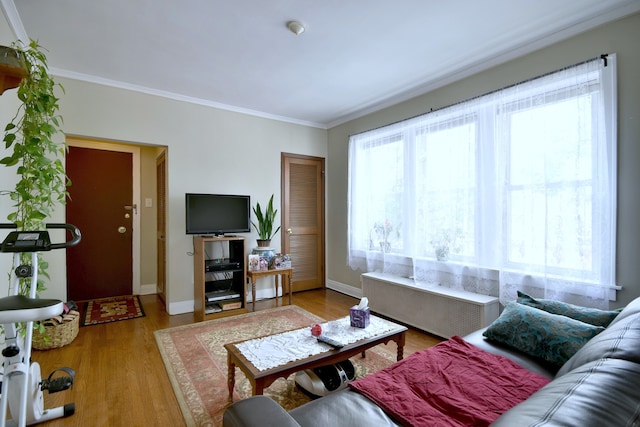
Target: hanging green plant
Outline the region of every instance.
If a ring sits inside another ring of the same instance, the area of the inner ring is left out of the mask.
[[[46,57],[38,43],[32,40],[27,47],[18,42],[13,44],[12,48],[16,49],[27,68],[27,74],[22,80],[17,90],[17,95],[21,103],[15,116],[5,128],[4,142],[6,150],[12,150],[8,156],[0,159],[0,163],[8,167],[15,167],[19,179],[14,189],[2,191],[3,196],[8,194],[13,203],[14,210],[6,217],[9,221],[15,223],[19,230],[41,230],[45,228],[45,219],[50,217],[56,206],[65,203],[68,194],[67,186],[71,184],[66,175],[63,160],[67,147],[65,141],[57,142],[54,138],[61,133],[62,118],[59,114],[59,99],[55,92],[58,87],[64,94],[64,88],[49,75]],[[46,271],[48,266],[44,260],[39,260],[39,277],[50,278]],[[21,263],[28,265],[32,264],[30,254],[21,254]],[[20,286],[20,292],[24,295],[27,284],[25,279]],[[44,290],[44,281],[38,280],[38,291]]]

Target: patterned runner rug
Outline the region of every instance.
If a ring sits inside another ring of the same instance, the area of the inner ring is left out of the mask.
[[[81,326],[95,325],[105,323],[142,317],[145,315],[141,304],[137,295],[124,296],[105,298],[93,300],[84,303]]]
[[[187,426],[221,426],[223,413],[228,404],[227,371],[227,355],[223,345],[227,343],[245,340],[307,326],[324,320],[296,306],[285,306],[277,308],[156,331],[155,337],[177,399],[186,422]],[[278,379],[272,385],[265,389],[264,394],[271,397],[288,411],[307,402],[311,399],[296,388],[293,375],[286,379]],[[381,369],[395,362],[396,354],[381,345],[368,350],[365,359],[358,356],[351,359],[356,369],[356,374],[358,378]],[[249,397],[251,393],[251,384],[240,370],[236,368],[236,383],[234,393],[234,401]]]

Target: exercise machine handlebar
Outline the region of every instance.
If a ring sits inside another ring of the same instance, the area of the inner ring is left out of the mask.
[[[70,232],[72,239],[64,242],[56,243],[52,243],[43,247],[38,248],[41,251],[45,251],[64,248],[67,248],[75,246],[80,242],[81,238],[81,233],[79,229],[75,226],[71,224],[65,223],[47,223],[45,225],[46,229],[64,229]],[[0,223],[0,229],[17,229],[17,225],[13,223]],[[29,232],[28,230],[23,232]]]

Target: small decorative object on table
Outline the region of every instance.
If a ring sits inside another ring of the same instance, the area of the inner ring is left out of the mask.
[[[289,254],[285,254],[277,253],[275,259],[275,267],[276,269],[280,269],[291,268],[291,258]]]
[[[255,254],[252,254],[248,255],[248,269],[251,271],[256,271],[260,270],[260,256]]]
[[[363,297],[358,305],[354,306],[350,309],[350,324],[352,327],[365,328],[369,326],[370,320],[370,310],[368,306],[368,298]]]
[[[311,335],[315,337],[322,335],[322,327],[320,324],[316,323],[317,324],[312,325],[311,330]]]
[[[268,270],[270,264],[273,264],[273,260],[276,255],[275,249],[268,247],[255,247],[252,251],[252,255],[257,255],[259,258],[258,269],[259,271]]]

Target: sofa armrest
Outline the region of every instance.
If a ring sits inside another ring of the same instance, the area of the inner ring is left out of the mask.
[[[223,427],[238,427],[249,426],[272,427],[301,427],[282,407],[271,398],[262,395],[259,395],[238,401],[230,405],[225,411],[223,418]]]

